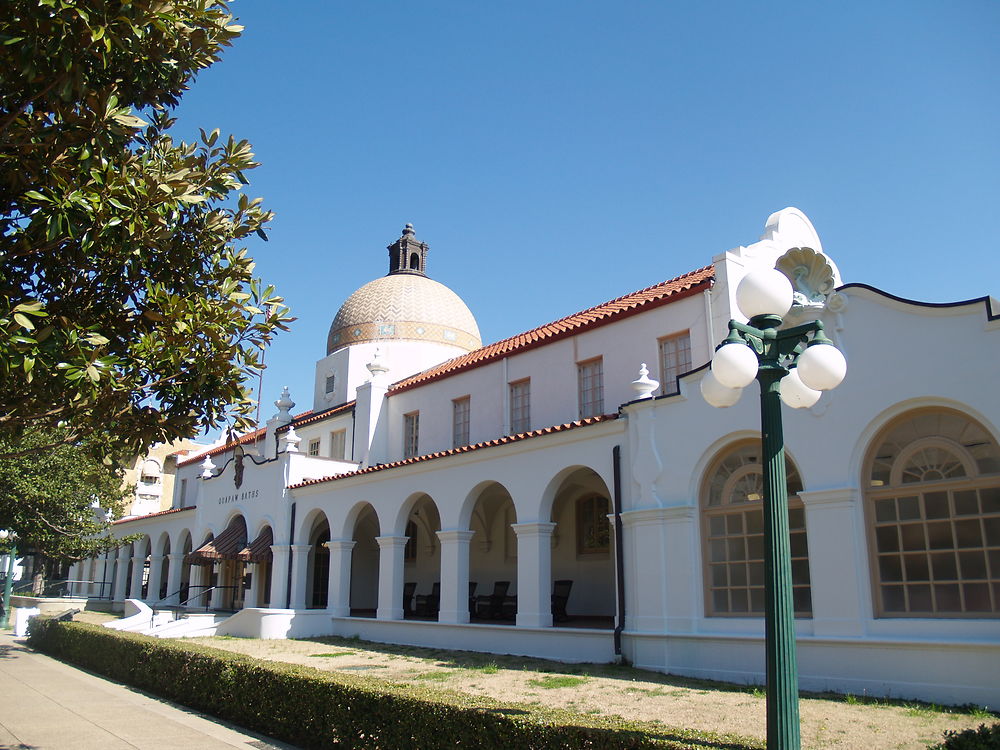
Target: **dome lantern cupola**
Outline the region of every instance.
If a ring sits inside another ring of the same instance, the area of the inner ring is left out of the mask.
[[[389,274],[407,273],[412,274],[426,275],[426,262],[429,246],[425,243],[416,240],[412,224],[407,223],[400,238],[387,248],[389,252]]]
[[[366,284],[354,292],[339,309],[331,325],[327,340],[327,355],[342,348],[364,343],[415,342],[443,347],[436,355],[427,354],[432,363],[480,348],[482,344],[477,323],[467,305],[451,289],[426,276],[426,257],[430,246],[415,239],[412,225],[407,223],[400,238],[389,247],[389,273]]]

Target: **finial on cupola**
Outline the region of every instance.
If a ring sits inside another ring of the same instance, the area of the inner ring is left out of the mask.
[[[394,243],[387,248],[389,252],[389,274],[397,274],[404,273],[409,274],[426,275],[426,264],[429,247],[426,243],[416,240],[412,223],[407,223],[404,227],[401,237]]]

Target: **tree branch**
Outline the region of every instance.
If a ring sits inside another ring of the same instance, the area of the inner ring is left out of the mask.
[[[36,100],[41,98],[47,94],[58,84],[62,82],[64,76],[60,76],[55,78],[52,82],[38,93],[25,101],[10,113],[0,124],[0,134],[4,131]]]

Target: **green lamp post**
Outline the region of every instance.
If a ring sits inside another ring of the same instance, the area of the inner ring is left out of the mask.
[[[771,750],[799,750],[800,744],[797,668],[792,588],[787,489],[780,400],[794,408],[806,408],[818,401],[822,391],[837,387],[846,374],[846,360],[824,333],[823,323],[817,320],[780,331],[783,318],[792,306],[792,287],[786,276],[775,269],[766,269],[748,274],[737,288],[736,301],[740,311],[750,319],[748,325],[732,319],[729,323],[729,334],[716,351],[710,371],[703,379],[701,389],[707,402],[721,408],[737,403],[743,388],[756,379],[760,383],[763,485],[767,746]]]
[[[10,604],[13,581],[13,577],[17,553],[16,542],[15,544],[16,535],[12,532],[5,529],[0,529],[0,541],[9,541],[8,552],[7,550],[8,563],[5,580],[3,596],[3,615],[0,621],[0,628],[5,629],[9,627],[10,613]]]

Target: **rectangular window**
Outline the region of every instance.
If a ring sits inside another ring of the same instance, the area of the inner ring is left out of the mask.
[[[308,456],[320,456],[320,438],[310,440],[308,447]]]
[[[419,411],[404,415],[403,458],[418,456]]]
[[[469,395],[461,398],[453,400],[453,448],[469,445],[470,437],[470,422],[471,400]]]
[[[679,393],[676,377],[691,370],[692,366],[690,334],[688,330],[680,333],[660,339],[659,345],[660,355],[660,368],[662,393],[666,395]]]
[[[325,393],[332,393],[335,389],[335,381],[336,379],[334,375],[330,375],[326,377],[325,386]]]
[[[578,364],[579,415],[581,419],[603,414],[603,360],[599,358]]]
[[[346,430],[337,430],[330,433],[330,457],[334,459],[343,459],[347,456],[345,455],[346,441]]]
[[[509,383],[510,411],[510,430],[512,434],[527,432],[530,428],[530,379]]]
[[[187,478],[181,479],[180,488],[180,493],[179,502],[177,507],[181,508],[185,507],[185,503],[187,492]]]

